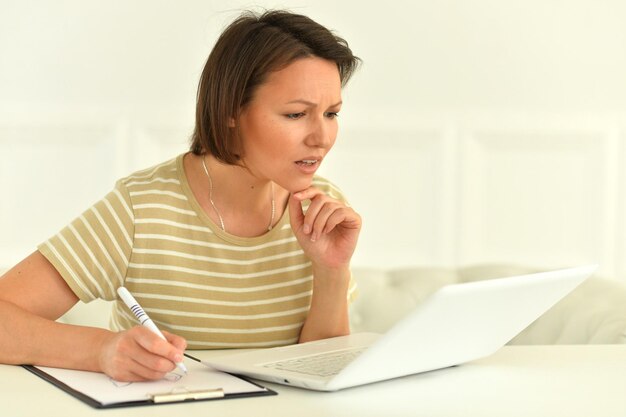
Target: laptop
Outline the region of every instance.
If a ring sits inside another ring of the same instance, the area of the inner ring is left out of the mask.
[[[498,350],[586,279],[597,269],[597,264],[579,267],[497,279],[450,285],[441,288],[422,302],[409,314],[384,334],[360,333],[289,346],[246,351],[208,359],[205,363],[219,370],[267,381],[319,391],[332,391],[458,365],[490,355]]]

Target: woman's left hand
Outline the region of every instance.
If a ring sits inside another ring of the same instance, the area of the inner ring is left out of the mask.
[[[355,249],[362,223],[361,218],[352,208],[341,202],[328,196],[320,190],[314,187],[310,187],[305,190],[292,194],[289,199],[290,220],[292,229],[305,253],[316,266],[332,269],[339,268],[344,268],[348,266]],[[302,209],[303,200],[312,200],[305,215]]]

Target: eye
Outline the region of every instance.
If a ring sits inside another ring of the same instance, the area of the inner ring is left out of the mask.
[[[289,119],[296,120],[304,116],[304,113],[302,112],[298,113],[294,113],[286,114],[285,116]]]
[[[326,112],[325,115],[328,118],[333,119],[338,117],[339,115],[339,113],[337,112]]]

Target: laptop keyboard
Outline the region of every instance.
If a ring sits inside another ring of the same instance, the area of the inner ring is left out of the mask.
[[[333,376],[337,374],[366,349],[364,348],[356,348],[354,349],[344,350],[312,355],[286,360],[269,363],[263,365],[264,367],[273,369],[290,371],[304,374],[325,377]]]

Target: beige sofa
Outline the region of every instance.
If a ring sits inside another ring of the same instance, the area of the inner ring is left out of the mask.
[[[388,270],[368,268],[353,268],[353,274],[358,284],[358,297],[351,307],[351,323],[353,331],[365,331],[384,332],[410,311],[422,300],[437,289],[446,284],[496,278],[534,272],[533,268],[510,265],[481,265],[456,269],[420,267]],[[593,276],[511,341],[512,344],[587,344],[626,343],[626,287],[616,281]],[[108,326],[110,304],[102,300],[86,304],[80,303],[60,319],[64,322],[104,327]]]

